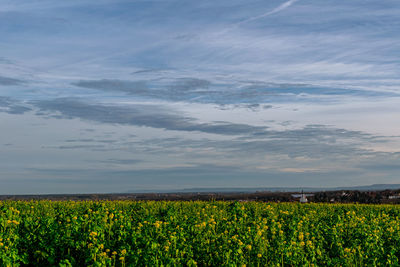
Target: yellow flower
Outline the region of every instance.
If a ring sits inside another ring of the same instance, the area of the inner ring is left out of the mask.
[[[300,239],[298,240],[303,240],[304,238],[304,234],[301,232],[300,231],[298,238]]]
[[[250,251],[252,248],[252,246],[250,244],[246,246],[246,249]]]
[[[257,257],[260,258],[263,256],[261,254],[257,254]]]
[[[122,255],[125,255],[126,253],[126,249],[123,249],[121,252]]]
[[[113,250],[112,255],[117,255],[117,253],[118,252],[114,251]]]

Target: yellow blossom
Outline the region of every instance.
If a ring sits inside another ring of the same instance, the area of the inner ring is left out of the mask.
[[[298,236],[299,240],[303,241],[302,240],[304,239],[304,235],[301,231]]]

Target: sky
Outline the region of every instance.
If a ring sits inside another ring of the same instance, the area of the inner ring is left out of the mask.
[[[334,0],[220,0],[216,1],[168,0],[34,0],[0,0],[0,194],[92,193],[174,190],[188,188],[255,187],[331,187],[400,182],[400,2],[396,0]]]

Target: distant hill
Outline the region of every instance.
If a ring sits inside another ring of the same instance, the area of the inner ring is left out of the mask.
[[[186,193],[184,192],[190,193],[197,192],[201,193],[208,192],[226,192],[244,192],[244,193],[265,191],[272,192],[302,192],[300,191],[309,192],[334,191],[343,190],[373,191],[380,191],[388,189],[393,190],[400,189],[400,184],[375,184],[371,185],[343,187],[261,187],[241,188],[237,187],[203,188],[192,188],[172,190],[132,190],[126,193],[148,193],[152,192],[157,193]]]

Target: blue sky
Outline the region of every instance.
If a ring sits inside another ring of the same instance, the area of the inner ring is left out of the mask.
[[[231,0],[207,1],[161,0],[38,1],[2,0],[0,7],[0,194],[121,192],[143,190],[164,190],[203,187],[343,186],[379,183],[399,183],[400,160],[400,1]]]

